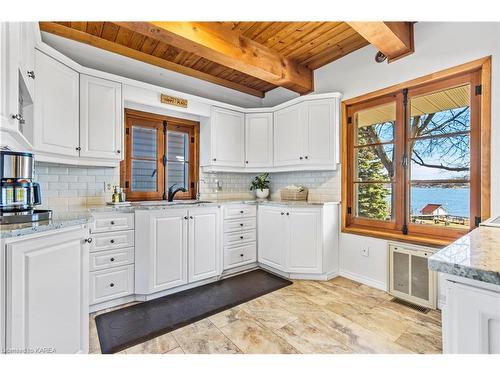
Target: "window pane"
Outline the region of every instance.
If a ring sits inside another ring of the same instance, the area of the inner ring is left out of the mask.
[[[412,184],[410,191],[410,217],[412,223],[439,226],[452,228],[467,229],[469,226],[470,210],[470,184],[449,184],[436,182],[431,184]]]
[[[394,175],[394,144],[386,144],[382,145],[361,147],[356,149],[356,177],[358,181],[390,181]]]
[[[394,102],[362,110],[355,113],[356,135],[356,144],[361,145],[384,142],[391,142],[394,138],[394,129],[396,117],[396,103]]]
[[[153,192],[157,191],[157,161],[141,160],[132,160],[131,171],[132,176],[131,180],[131,190],[138,192]]]
[[[425,136],[447,134],[457,132],[470,131],[470,84],[439,91],[417,97],[411,98],[410,102],[411,106],[410,133],[410,138]]]
[[[132,126],[132,158],[143,158],[156,159],[157,151],[157,129],[153,128],[149,128],[136,126]]]
[[[414,141],[411,154],[411,180],[417,180],[454,179],[468,180],[470,176],[470,133],[448,137],[427,138]]]
[[[168,131],[167,136],[167,148],[168,152],[167,157],[169,161],[175,161],[180,162],[189,161],[189,137],[187,133],[178,132],[172,131]]]
[[[358,183],[354,185],[356,190],[355,193],[356,216],[364,218],[383,220],[392,220],[393,215],[392,212],[392,184],[374,183]]]
[[[167,162],[167,176],[168,187],[174,184],[178,185],[175,187],[182,187],[189,190],[189,164],[182,162]]]

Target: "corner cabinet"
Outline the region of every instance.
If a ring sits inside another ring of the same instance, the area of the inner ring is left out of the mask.
[[[326,279],[335,276],[338,272],[338,204],[328,204],[318,207],[268,206],[260,206],[258,212],[258,262],[275,270],[282,271],[290,278],[307,278]]]
[[[228,167],[239,167],[243,168],[245,164],[245,129],[244,114],[240,112],[230,110],[217,107],[212,107],[210,125],[210,138],[211,142],[209,160],[209,165]],[[208,136],[206,133],[201,136]]]
[[[274,163],[275,167],[288,166],[300,166],[304,169],[324,169],[335,170],[337,166],[338,124],[337,99],[316,99],[289,106],[274,113]]]
[[[217,276],[221,273],[221,220],[220,207],[201,207],[190,209],[138,210],[135,214],[136,241],[135,274],[135,293],[146,295],[159,292],[183,285]]]
[[[122,155],[123,122],[122,115],[122,85],[119,83],[87,75],[80,74],[80,156],[87,157],[122,160]]]
[[[35,63],[37,75],[35,82],[35,95],[36,99],[34,109],[34,124],[32,144],[35,151],[74,157],[78,157],[79,153],[79,73],[40,51],[36,50],[35,57]]]
[[[259,167],[264,168],[273,168],[273,117],[272,113],[257,113],[253,114],[245,114],[245,168]]]
[[[79,228],[59,230],[9,242],[5,245],[7,278],[6,287],[6,350],[40,353],[88,353],[89,318],[88,283],[89,261],[89,244],[84,240],[88,235],[88,230]]]

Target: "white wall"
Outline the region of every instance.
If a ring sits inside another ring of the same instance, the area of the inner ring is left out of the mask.
[[[500,148],[494,146],[500,142],[499,91],[500,23],[434,23],[423,22],[415,24],[415,53],[395,62],[378,64],[374,62],[375,50],[372,46],[368,46],[315,71],[315,93],[338,91],[342,93],[346,99],[370,92],[489,55],[493,55],[492,100],[492,211],[500,214]],[[387,241],[367,237],[345,234],[340,235],[340,268],[349,276],[379,287],[387,287]],[[362,257],[361,252],[364,247],[370,247],[370,257]]]

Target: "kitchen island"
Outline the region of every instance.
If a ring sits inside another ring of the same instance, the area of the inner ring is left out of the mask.
[[[442,309],[443,329],[443,353],[453,353],[500,354],[500,228],[496,228],[481,226],[456,241],[438,252],[429,258],[429,269],[443,273],[444,289],[446,299]]]

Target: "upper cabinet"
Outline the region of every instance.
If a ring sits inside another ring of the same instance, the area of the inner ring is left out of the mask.
[[[214,166],[231,167],[244,168],[245,154],[244,141],[245,143],[244,117],[243,113],[217,107],[212,107],[211,118],[210,123],[201,129],[201,137],[210,137],[210,143],[207,148],[202,150],[202,159],[204,160],[203,164]]]
[[[80,74],[80,156],[85,157],[115,159],[120,160],[122,153],[122,131],[123,127],[122,114],[122,87],[120,83],[115,82],[82,74]]]
[[[250,167],[273,168],[273,117],[272,113],[257,113],[253,114],[245,114],[245,167]]]
[[[301,166],[305,169],[336,169],[336,149],[337,145],[336,128],[337,115],[336,108],[336,101],[332,99],[321,99],[302,102],[275,112],[274,117],[274,165],[278,167],[283,166]]]
[[[41,151],[49,153],[75,157],[79,155],[79,76],[77,72],[42,52],[37,50],[35,56],[36,77],[35,84],[35,94],[36,98],[34,110],[34,135],[32,141],[35,151]]]

